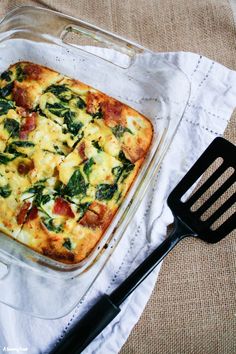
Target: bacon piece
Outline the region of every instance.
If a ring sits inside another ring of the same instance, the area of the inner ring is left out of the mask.
[[[27,214],[28,211],[31,205],[31,203],[29,202],[25,202],[20,209],[20,210],[16,218],[17,222],[18,225],[22,225],[24,222],[26,218]]]
[[[34,164],[33,160],[29,160],[31,161],[21,162],[19,163],[17,167],[17,170],[20,175],[24,175],[28,174],[28,172],[32,170],[33,168],[34,170]]]
[[[28,65],[27,63],[25,67],[24,68],[24,72],[27,76],[27,79],[36,80],[40,79],[42,71],[42,69],[39,65],[30,63]]]
[[[26,220],[27,223],[28,221],[36,219],[38,215],[38,210],[36,206],[33,206],[28,213]]]
[[[25,140],[28,136],[28,134],[36,128],[37,113],[36,112],[32,112],[26,117],[25,122],[21,127],[20,129],[19,136],[21,140]]]
[[[130,159],[132,163],[134,163],[144,157],[146,152],[142,147],[138,146],[137,146],[134,148],[131,147],[127,145],[123,144],[122,148],[125,153],[126,156],[127,154],[128,159]]]
[[[105,122],[108,126],[113,125],[125,123],[124,120],[121,115],[123,106],[123,104],[117,101],[107,101],[103,103],[102,104],[102,109],[103,115]]]
[[[80,220],[79,223],[80,224],[83,226],[88,227],[94,229],[97,227],[100,227],[104,225],[107,208],[105,205],[98,203],[95,201],[90,205],[89,209],[88,209]]]
[[[14,85],[12,92],[13,98],[17,106],[20,106],[26,109],[30,109],[31,107],[29,100],[28,93],[27,89],[19,86],[19,83],[15,82]]]
[[[86,103],[87,107],[86,109],[87,113],[93,114],[97,112],[99,108],[100,102],[100,98],[98,94],[94,93],[93,93],[89,91],[86,98]]]
[[[75,216],[73,212],[69,203],[65,200],[59,197],[55,201],[53,209],[53,213],[64,216],[71,218],[74,218]]]
[[[77,148],[79,154],[83,161],[84,160],[87,158],[85,154],[85,149],[86,145],[85,147],[85,142],[82,142]]]

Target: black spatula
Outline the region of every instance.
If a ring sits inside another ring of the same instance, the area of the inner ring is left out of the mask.
[[[207,220],[203,221],[201,217],[205,211],[211,207],[219,197],[235,183],[236,179],[236,148],[234,145],[222,138],[216,138],[201,156],[194,165],[171,193],[167,202],[172,211],[175,218],[175,225],[174,230],[162,244],[155,249],[125,281],[115,290],[110,295],[104,294],[82,319],[70,330],[64,338],[51,353],[55,354],[74,353],[78,354],[115,318],[120,311],[120,305],[150,273],[180,240],[187,236],[196,236],[209,243],[216,243],[222,239],[236,227],[236,192],[233,193]],[[217,158],[223,158],[223,162],[216,170],[186,202],[181,201],[184,195],[194,184]],[[230,166],[233,170],[233,173],[195,212],[190,209],[195,203],[223,174]],[[213,223],[226,211],[231,207],[234,208],[232,215],[220,226],[216,229],[212,228]]]

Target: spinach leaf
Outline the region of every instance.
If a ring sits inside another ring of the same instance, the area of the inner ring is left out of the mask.
[[[83,124],[79,121],[74,121],[73,119],[75,115],[75,113],[69,110],[65,113],[64,118],[64,122],[66,125],[69,132],[74,135],[77,135],[80,129],[82,128]]]
[[[116,182],[117,182],[121,175],[123,171],[123,168],[120,166],[115,166],[117,167],[113,167],[112,170],[113,175],[116,177]]]
[[[39,183],[37,184],[36,184],[28,189],[27,191],[26,189],[26,192],[34,194],[41,192],[44,188],[44,185],[40,183]]]
[[[69,181],[64,190],[64,194],[65,194],[71,197],[80,195],[84,195],[86,194],[87,186],[84,178],[82,174],[79,169],[77,171],[76,169],[70,178]]]
[[[3,153],[0,153],[0,164],[4,164],[4,165],[9,164],[7,163],[15,159],[16,158],[15,156],[11,156],[11,157]]]
[[[65,113],[68,112],[69,109],[62,104],[60,103],[56,103],[52,104],[48,103],[46,105],[46,109],[47,109],[53,114],[59,117],[64,117]]]
[[[74,143],[72,147],[74,149],[79,142],[81,141],[84,136],[84,132],[82,131],[81,130],[77,136],[78,138]]]
[[[46,218],[42,218],[42,221],[43,223],[49,231],[51,231],[57,233],[61,232],[63,229],[62,225],[57,225],[57,226],[53,223],[53,219],[49,217],[44,217]]]
[[[70,251],[72,250],[72,244],[70,238],[64,238],[64,241],[63,246],[66,248]]]
[[[135,165],[129,160],[126,157],[123,151],[121,150],[118,157],[119,157],[119,160],[123,163],[123,167],[126,172],[128,172],[132,171]]]
[[[103,114],[100,108],[98,111],[92,114],[92,117],[95,119],[102,119],[103,118]]]
[[[131,161],[127,159],[123,151],[121,150],[118,157],[119,157],[119,160],[123,163],[122,180],[123,181],[128,177],[129,173],[133,170],[135,166]]]
[[[116,137],[117,138],[121,138],[125,132],[129,132],[129,133],[133,134],[130,129],[127,128],[121,125],[116,125],[115,127],[111,128],[113,133]]]
[[[53,145],[55,150],[57,154],[64,156],[65,156],[65,154],[57,145]]]
[[[26,191],[29,193],[30,193],[34,194],[34,198],[33,203],[38,207],[47,203],[51,200],[51,196],[47,194],[43,194],[43,191],[45,187],[42,181],[37,183]],[[42,212],[44,212],[43,209]]]
[[[68,101],[72,99],[73,98],[73,94],[71,90],[68,87],[67,88],[65,84],[61,85],[57,85],[53,84],[47,88],[45,92],[49,92],[53,93],[56,97],[63,101]]]
[[[22,82],[24,80],[26,76],[24,70],[21,66],[22,65],[17,65],[16,70],[16,79],[17,81]]]
[[[80,97],[79,96],[76,104],[78,108],[82,109],[86,107],[86,104],[84,100]]]
[[[7,84],[7,85],[0,89],[0,96],[3,98],[7,97],[12,91],[14,84],[12,81],[11,83]]]
[[[65,123],[67,127],[67,131],[65,131],[65,133],[69,132],[74,135],[77,135],[79,131],[83,125],[81,122],[77,121],[74,120],[75,116],[75,113],[73,112],[67,107],[60,103],[57,103],[53,104],[47,103],[46,106],[47,109],[56,116],[64,118],[64,125]]]
[[[89,177],[90,174],[92,170],[92,167],[95,163],[93,158],[91,158],[85,162],[83,170],[87,177]]]
[[[55,192],[56,195],[60,196],[64,196],[64,186],[62,182],[58,180],[57,181],[54,188]]]
[[[35,145],[34,143],[27,141],[15,141],[11,143],[6,147],[4,152],[7,152],[14,155],[14,158],[19,157],[17,156],[27,157],[27,154],[20,152],[15,149],[18,147],[31,147]]]
[[[14,108],[14,102],[9,100],[6,100],[2,98],[0,98],[0,115],[2,115],[7,114],[10,109]]]
[[[28,141],[15,141],[10,144],[9,145],[9,146],[24,147],[32,147],[36,145],[32,142]]]
[[[20,128],[20,124],[14,119],[6,118],[4,121],[4,128],[7,130],[11,137],[18,137]]]
[[[34,200],[34,204],[37,206],[40,206],[45,204],[49,202],[51,199],[50,195],[46,195],[46,194],[44,195],[42,194],[42,190],[35,194]]]
[[[0,196],[4,198],[6,198],[10,196],[12,191],[11,190],[9,184],[6,185],[1,187],[0,188]]]
[[[93,146],[99,151],[103,151],[103,150],[99,144],[98,141],[93,140],[92,143]]]
[[[66,156],[64,152],[61,150],[60,149],[57,145],[53,145],[55,150],[56,151],[52,151],[47,149],[42,149],[43,151],[51,153],[55,155],[59,155]]]
[[[38,104],[35,109],[36,113],[37,111],[39,115],[47,118],[46,114],[43,112],[39,106]]]
[[[10,70],[6,71],[4,71],[0,76],[1,79],[6,81],[8,82],[12,81],[11,80],[12,71]]]
[[[101,200],[111,200],[113,198],[114,194],[117,190],[117,184],[99,184],[96,188],[96,199]]]
[[[91,203],[89,202],[85,203],[83,203],[79,204],[79,206],[78,210],[81,215],[81,217],[82,217],[89,207]]]

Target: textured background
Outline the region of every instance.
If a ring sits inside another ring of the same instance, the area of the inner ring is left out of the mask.
[[[122,354],[148,354],[161,353],[196,354],[231,354],[236,352],[236,249],[236,235],[233,233],[219,244],[211,246],[203,244],[199,241],[189,239],[182,242],[176,248],[166,259],[162,267],[158,282],[144,313],[121,351]],[[85,20],[106,29],[131,39],[155,51],[176,51],[180,50],[197,52],[221,63],[232,69],[236,70],[236,37],[232,11],[228,0],[94,0],[22,1],[0,0],[0,12],[1,16],[17,5],[30,4],[49,7]],[[236,144],[236,114],[234,114],[224,136]]]

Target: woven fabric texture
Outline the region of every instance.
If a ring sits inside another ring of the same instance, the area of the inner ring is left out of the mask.
[[[122,354],[147,354],[162,353],[169,354],[173,353],[184,354],[231,354],[236,352],[236,342],[235,337],[236,327],[236,240],[235,232],[217,245],[207,245],[197,240],[187,239],[179,244],[176,248],[165,260],[153,294],[141,318],[121,351]],[[101,27],[131,39],[155,51],[190,51],[199,53],[223,64],[232,69],[236,70],[236,36],[232,10],[227,0],[130,0],[123,1],[115,0],[98,0],[94,1],[80,0],[10,1],[2,0],[0,6],[0,16],[16,6],[29,4],[48,7],[88,21]],[[226,138],[236,143],[236,115],[234,112],[225,134]]]

